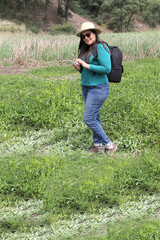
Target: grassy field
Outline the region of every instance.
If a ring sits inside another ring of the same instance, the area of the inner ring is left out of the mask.
[[[10,239],[27,239],[31,240],[42,239],[50,239],[121,240],[160,239],[160,144],[159,140],[160,132],[160,61],[157,57],[141,60],[136,56],[139,60],[124,62],[124,75],[120,84],[111,84],[111,93],[102,110],[102,124],[110,138],[118,145],[119,151],[112,156],[107,156],[103,153],[94,154],[88,153],[88,149],[92,143],[92,134],[83,122],[83,110],[84,106],[81,93],[80,76],[72,67],[58,64],[51,67],[36,69],[24,75],[4,75],[0,76],[0,191],[0,236],[1,240]],[[115,35],[115,37],[124,37],[127,43],[127,34]],[[142,40],[144,35],[142,34],[140,39]],[[134,55],[134,50],[130,56]]]
[[[6,33],[1,35],[0,44],[0,60],[5,64],[28,64],[36,62],[49,62],[54,61],[58,62],[64,59],[72,59],[76,58],[77,54],[77,47],[80,39],[75,36],[69,35],[61,35],[57,36],[41,35],[17,34],[19,33],[12,34]],[[154,32],[134,33],[112,34],[101,34],[101,38],[106,41],[111,45],[115,45],[119,46],[123,53],[124,60],[129,60],[142,59],[151,57],[158,58],[160,57],[160,31],[156,31]]]

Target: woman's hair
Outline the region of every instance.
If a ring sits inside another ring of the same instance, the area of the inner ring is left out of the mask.
[[[99,36],[95,30],[89,30],[94,33],[96,37],[96,41],[95,42],[93,45],[92,49],[89,49],[90,45],[87,45],[83,40],[81,35],[80,40],[78,51],[78,57],[82,59],[84,56],[84,61],[88,63],[89,61],[89,59],[92,53],[93,48],[94,48],[94,44],[101,43],[102,45],[103,43]]]

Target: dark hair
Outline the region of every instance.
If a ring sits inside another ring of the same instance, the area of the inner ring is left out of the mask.
[[[89,50],[90,45],[87,45],[82,38],[82,36],[81,34],[80,41],[78,51],[78,57],[82,59],[84,56],[84,61],[88,63],[89,61],[89,59],[91,55],[95,44],[100,43],[104,44],[102,42],[102,41],[96,31],[97,30],[89,30],[94,33],[96,37],[96,40],[91,50]]]

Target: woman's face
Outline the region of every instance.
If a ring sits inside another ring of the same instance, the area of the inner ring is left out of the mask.
[[[81,33],[83,34],[81,36],[83,40],[87,45],[91,45],[95,43],[96,39],[96,35],[92,32],[88,30],[89,31],[85,31]]]

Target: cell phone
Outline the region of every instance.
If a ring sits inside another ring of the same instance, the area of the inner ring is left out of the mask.
[[[60,64],[62,65],[64,63],[68,63],[74,66],[77,66],[77,63],[75,61],[71,60],[63,60]]]

